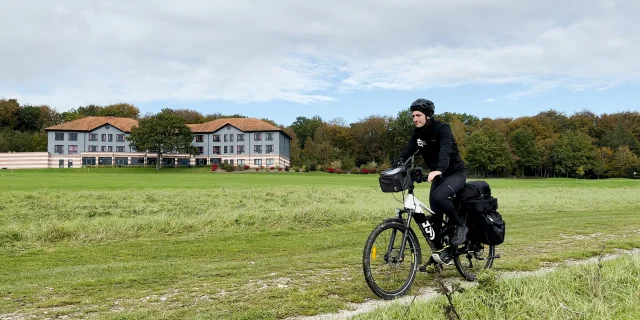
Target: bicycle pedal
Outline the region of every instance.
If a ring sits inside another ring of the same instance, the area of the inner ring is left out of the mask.
[[[445,263],[440,257],[438,254],[432,254],[432,258],[439,264],[442,265],[451,265],[453,261],[451,259],[450,261]]]

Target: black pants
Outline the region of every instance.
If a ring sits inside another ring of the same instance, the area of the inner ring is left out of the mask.
[[[430,192],[430,205],[432,210],[436,213],[432,218],[432,223],[436,229],[436,235],[435,243],[439,246],[441,243],[441,232],[440,227],[443,221],[443,214],[446,214],[449,218],[449,225],[461,225],[464,223],[459,218],[454,206],[449,199],[465,185],[466,181],[466,172],[462,172],[447,176],[446,176],[441,179],[433,179]]]

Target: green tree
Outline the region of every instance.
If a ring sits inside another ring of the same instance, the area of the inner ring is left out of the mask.
[[[514,160],[509,150],[505,136],[501,132],[494,128],[481,128],[470,135],[467,140],[468,151],[467,158],[467,162],[470,167],[483,175],[488,174],[497,174],[503,176],[511,173],[514,164]]]
[[[526,170],[535,171],[542,163],[535,142],[535,136],[532,130],[526,127],[513,131],[510,135],[510,143],[515,159],[515,163],[517,170],[521,172],[522,176],[524,176]]]
[[[351,124],[351,130],[352,138],[355,143],[355,150],[356,164],[360,164],[372,162],[381,163],[389,157],[389,150],[386,150],[388,138],[388,127],[390,123],[390,119],[385,117],[377,116],[370,116],[358,122]]]
[[[602,176],[606,177],[610,175],[614,158],[614,152],[608,147],[600,147],[595,150],[595,159],[593,171],[597,175],[598,179]]]
[[[95,116],[99,116],[101,115],[102,107],[100,106],[91,104],[91,105],[84,106],[78,107],[78,109],[74,111],[83,118],[84,117]]]
[[[636,155],[640,154],[640,142],[636,139],[634,135],[629,129],[625,128],[622,124],[618,124],[614,129],[604,134],[600,141],[600,145],[608,147],[613,150],[617,150],[620,146],[627,146],[632,152],[636,153]]]
[[[34,106],[23,106],[20,110],[17,121],[17,125],[16,130],[24,132],[36,132],[42,130],[44,125],[41,116],[41,108]]]
[[[618,177],[632,177],[635,168],[639,165],[639,161],[637,156],[626,146],[621,146],[615,151],[612,166],[612,172],[613,176]]]
[[[565,131],[560,137],[555,145],[551,155],[554,165],[554,170],[562,174],[568,175],[575,172],[580,166],[586,171],[592,170],[594,168],[595,158],[595,147],[592,142],[592,138],[585,133],[572,131]]]
[[[131,135],[127,138],[135,149],[139,151],[155,152],[157,155],[156,170],[160,170],[161,164],[161,158],[163,154],[176,152],[190,154],[195,154],[196,150],[191,144],[193,139],[193,135],[191,131],[185,123],[184,119],[177,115],[171,109],[163,109],[160,113],[140,120],[138,126],[131,128]]]
[[[412,114],[410,110],[404,110],[399,112],[395,118],[389,123],[387,136],[389,157],[386,160],[390,162],[394,159],[399,156],[400,152],[406,147],[414,131],[415,126],[412,119]]]
[[[206,122],[204,116],[199,112],[194,110],[188,109],[176,109],[178,110],[174,110],[175,114],[179,116],[184,119],[186,124],[200,124]]]
[[[297,117],[290,127],[291,127],[296,134],[300,144],[300,146],[303,150],[305,148],[307,139],[312,138],[318,126],[319,126],[323,123],[322,119],[318,116],[314,116],[313,118],[308,118],[301,116],[302,117]]]
[[[302,163],[302,159],[300,145],[299,143],[296,135],[292,128],[288,127],[282,130],[291,137],[290,146],[290,162],[291,166],[300,166],[304,163]]]

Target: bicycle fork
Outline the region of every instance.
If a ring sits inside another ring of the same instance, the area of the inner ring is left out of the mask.
[[[402,219],[402,213],[406,211],[399,211],[397,220],[403,221],[405,224],[404,226],[405,232],[402,232],[402,237],[400,245],[398,257],[393,259],[395,260],[391,262],[402,262],[404,259],[404,252],[409,231],[411,221],[414,220],[420,228],[422,234],[426,240],[432,252],[438,250],[434,241],[436,237],[436,230],[427,218],[426,214],[419,212],[414,212],[414,210],[406,210],[408,215],[406,220]],[[389,243],[385,257],[385,260],[389,261],[389,256],[393,249],[396,238],[396,234],[397,230],[393,229],[391,234]]]

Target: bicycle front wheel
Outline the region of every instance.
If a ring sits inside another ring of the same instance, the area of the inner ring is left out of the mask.
[[[366,242],[363,254],[363,268],[364,276],[368,285],[375,295],[383,299],[388,300],[402,296],[409,290],[415,278],[418,266],[421,261],[421,252],[416,234],[411,228],[407,228],[401,223],[397,221],[387,221],[377,226],[372,232]],[[399,253],[402,245],[402,239],[405,232],[407,233],[407,240],[405,244],[403,254]]]

